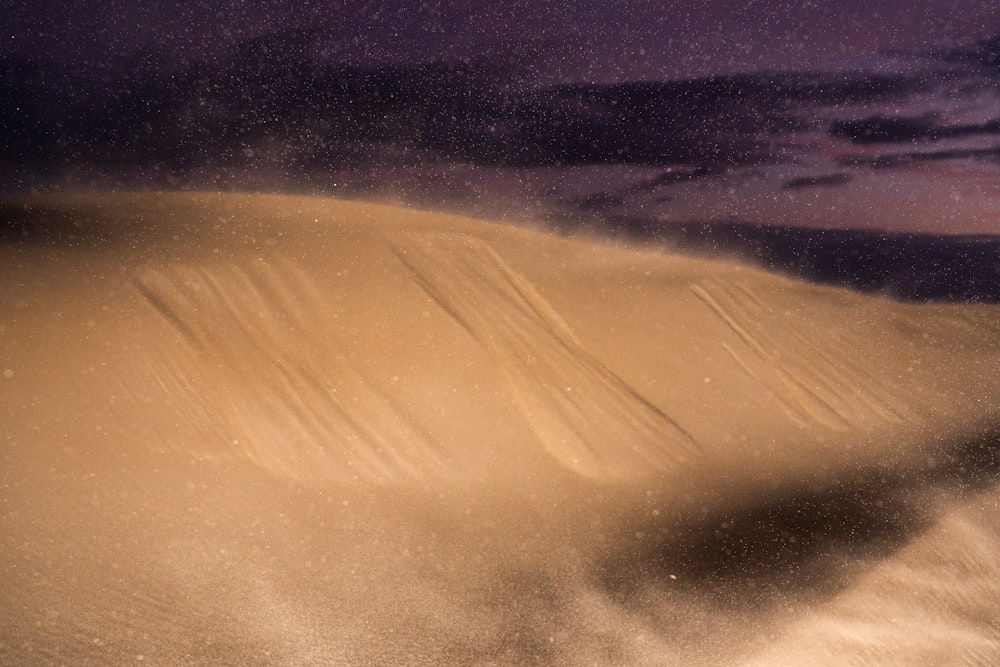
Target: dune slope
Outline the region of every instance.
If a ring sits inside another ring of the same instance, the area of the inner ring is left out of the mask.
[[[0,661],[5,663],[300,664],[679,664],[844,664],[940,664],[957,655],[970,665],[1000,660],[996,572],[1000,531],[995,527],[1000,341],[1000,306],[903,304],[767,274],[744,266],[568,239],[451,216],[344,201],[260,195],[126,194],[55,196],[6,201],[0,208],[0,397],[2,500],[0,519]]]

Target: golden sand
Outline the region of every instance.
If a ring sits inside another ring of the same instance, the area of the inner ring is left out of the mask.
[[[0,664],[521,664],[600,665],[1000,664],[1000,519],[996,452],[1000,395],[1000,306],[903,304],[797,281],[739,265],[550,235],[446,215],[335,200],[260,195],[126,194],[39,197],[5,202],[0,247]]]

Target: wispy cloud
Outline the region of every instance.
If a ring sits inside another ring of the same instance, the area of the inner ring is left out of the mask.
[[[806,176],[789,179],[783,185],[784,189],[792,190],[805,188],[832,187],[841,186],[847,184],[852,178],[849,174],[843,173],[838,173],[829,175],[813,176]]]
[[[984,148],[971,148],[883,154],[874,156],[853,156],[841,158],[840,165],[847,167],[863,167],[875,169],[887,169],[902,168],[920,163],[960,160],[977,160],[1000,164],[1000,146]]]
[[[1000,118],[983,123],[975,123],[947,125],[937,123],[933,116],[911,117],[893,117],[877,114],[860,120],[838,121],[831,124],[830,135],[836,138],[845,139],[855,144],[908,143],[919,141],[936,141],[970,137],[978,135],[1000,135]]]

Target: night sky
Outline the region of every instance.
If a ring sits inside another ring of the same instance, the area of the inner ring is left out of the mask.
[[[561,227],[589,225],[643,232],[691,223],[742,223],[960,234],[991,234],[1000,232],[1000,4],[996,0],[821,2],[516,2],[274,2],[5,2],[0,63],[0,190],[16,192],[84,188],[240,189],[326,194],[395,201],[486,216],[531,217]]]

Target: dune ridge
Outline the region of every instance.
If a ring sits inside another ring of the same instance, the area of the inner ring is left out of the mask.
[[[472,337],[487,348],[505,375],[524,414],[543,445],[559,462],[582,475],[599,478],[627,477],[631,471],[667,470],[697,451],[697,443],[679,425],[593,357],[586,350],[552,306],[527,281],[512,270],[489,245],[474,238],[437,237],[409,239],[399,244],[397,252],[423,289]]]
[[[185,353],[149,364],[166,399],[182,400],[185,423],[199,423],[200,431],[182,436],[188,444],[177,444],[180,450],[205,448],[204,455],[223,454],[230,450],[291,479],[323,478],[344,481],[357,478],[374,482],[390,482],[399,477],[417,477],[441,464],[433,444],[424,439],[405,412],[343,361],[338,362],[324,339],[325,315],[329,310],[320,291],[295,264],[280,256],[243,265],[228,264],[210,268],[174,266],[143,271],[134,282],[150,305],[180,333]],[[207,376],[199,371],[206,363],[221,369]],[[223,405],[203,401],[222,397]]]
[[[825,340],[826,348],[809,341],[796,329],[782,331],[784,339],[780,344],[768,334],[766,327],[753,325],[768,315],[768,307],[760,302],[752,292],[740,283],[728,287],[710,280],[690,286],[695,296],[720,317],[739,338],[744,350],[742,357],[730,344],[723,343],[722,347],[736,363],[778,399],[800,427],[811,421],[830,429],[843,431],[872,416],[899,424],[904,420],[880,396],[892,395],[885,384],[865,372],[842,351]],[[773,374],[773,378],[765,379],[766,374]]]
[[[939,664],[1000,662],[996,585],[1000,310],[989,304],[901,303],[766,273],[746,266],[542,233],[429,212],[317,198],[203,193],[123,193],[22,198],[3,202],[0,241],[0,501],[0,662],[15,664],[605,664]]]

